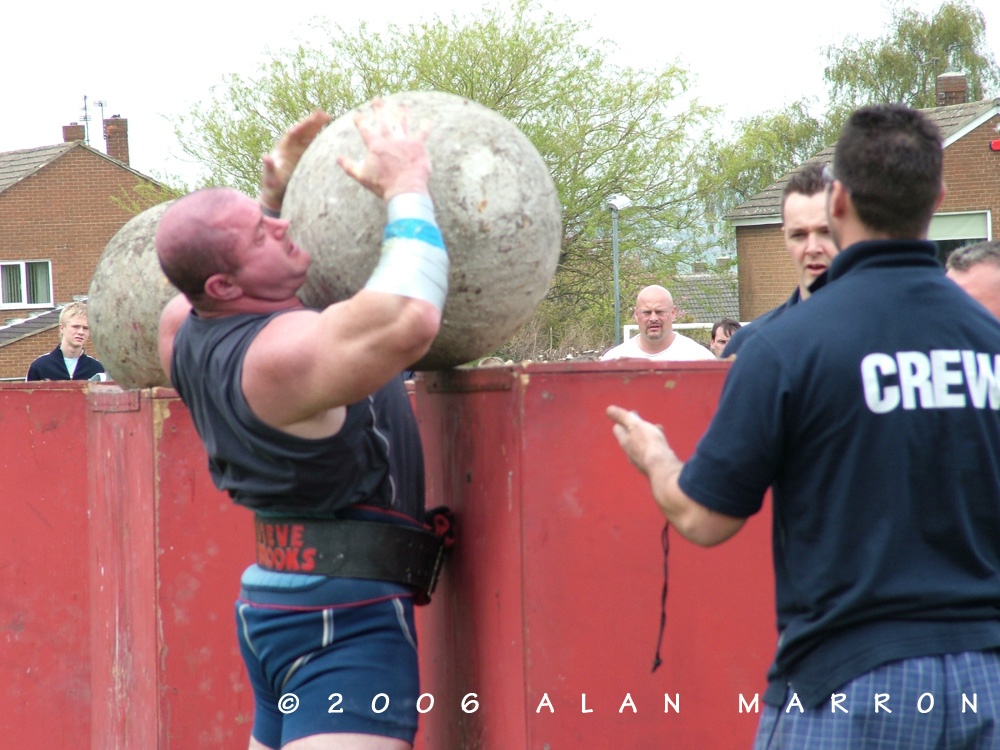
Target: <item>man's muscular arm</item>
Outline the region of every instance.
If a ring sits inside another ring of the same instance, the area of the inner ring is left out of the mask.
[[[358,113],[355,122],[368,150],[362,163],[340,159],[344,171],[373,193],[387,200],[389,217],[381,260],[366,287],[348,300],[328,306],[319,315],[306,311],[278,316],[258,336],[247,355],[244,388],[257,414],[279,428],[308,420],[328,410],[357,401],[381,387],[428,351],[439,330],[447,287],[448,257],[434,219],[428,184],[431,168],[425,145],[427,131],[411,133],[405,110],[391,111],[377,100],[367,118]]]

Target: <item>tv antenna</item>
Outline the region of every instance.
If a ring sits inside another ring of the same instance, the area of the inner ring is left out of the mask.
[[[83,95],[83,104],[81,120],[84,124],[85,128],[85,138],[84,140],[87,145],[90,145],[89,130],[89,124],[90,118],[88,106],[88,99],[87,95]]]
[[[89,113],[88,100],[88,95],[83,95],[83,106],[82,110],[83,114],[81,120],[85,126],[85,143],[90,146],[89,124],[91,117]],[[101,120],[103,124],[104,110],[107,105],[106,100],[95,100],[94,105],[101,109]]]
[[[108,103],[104,100],[95,100],[94,104],[100,109],[101,113],[102,133],[104,137],[105,143],[107,142],[107,134],[104,129],[104,110]]]

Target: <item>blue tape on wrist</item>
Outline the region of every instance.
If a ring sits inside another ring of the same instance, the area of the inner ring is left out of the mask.
[[[425,300],[442,310],[446,299],[450,263],[442,235],[435,221],[433,204],[429,196],[419,193],[407,193],[396,196],[390,200],[387,208],[388,218],[383,237],[381,259],[365,286],[365,289]]]
[[[437,225],[422,219],[402,218],[390,222],[385,228],[383,241],[387,242],[394,239],[406,239],[419,241],[439,248],[446,251],[442,236]]]

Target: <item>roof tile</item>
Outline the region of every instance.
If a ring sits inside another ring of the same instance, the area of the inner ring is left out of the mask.
[[[687,313],[696,323],[713,323],[723,318],[739,319],[738,277],[733,271],[720,271],[718,272],[694,273],[677,277],[670,283],[669,290],[679,311]]]
[[[0,153],[0,193],[20,181],[30,176],[68,151],[77,146],[77,142],[70,142],[55,145]]]

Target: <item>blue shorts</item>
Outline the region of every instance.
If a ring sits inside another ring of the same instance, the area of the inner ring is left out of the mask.
[[[289,589],[247,585],[246,573],[236,611],[239,644],[256,700],[252,737],[269,748],[278,748],[296,739],[323,733],[361,733],[402,739],[412,743],[417,729],[417,702],[420,693],[412,597],[408,590],[395,584],[347,579],[322,579],[305,588]]]
[[[837,690],[839,704],[847,713],[827,702],[816,708],[801,710],[791,699],[782,708],[764,705],[753,750],[895,750],[995,750],[1000,747],[1000,651],[983,651],[914,658],[886,664],[858,677]]]

